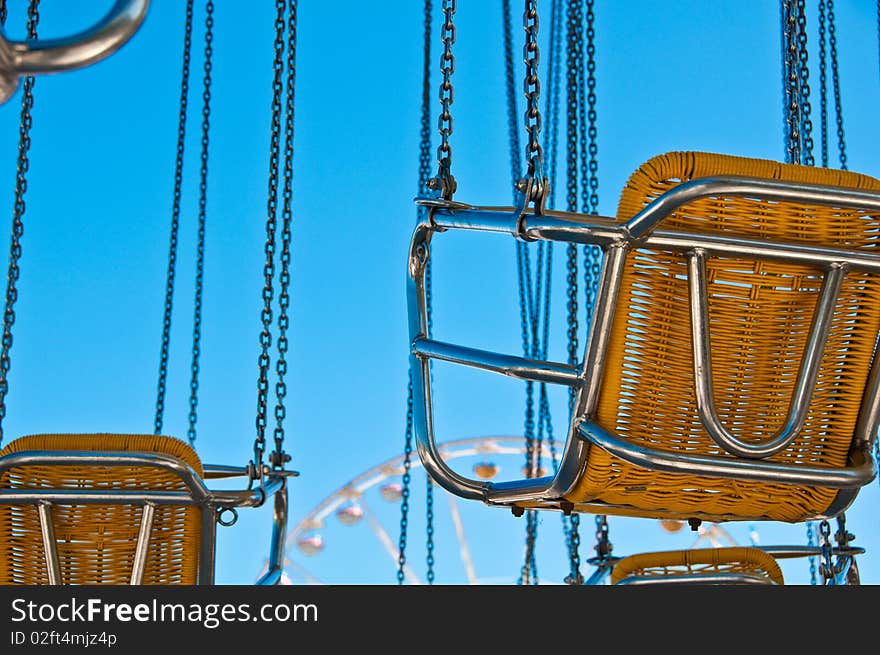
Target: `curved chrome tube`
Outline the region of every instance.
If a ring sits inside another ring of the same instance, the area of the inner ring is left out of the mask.
[[[763,576],[746,573],[716,573],[712,574],[672,574],[652,576],[630,576],[619,581],[616,585],[674,585],[678,584],[691,585],[697,584],[718,585],[743,585],[776,586],[775,582]]]
[[[21,77],[30,75],[56,73],[78,69],[95,63],[111,55],[124,45],[136,32],[144,19],[151,0],[115,0],[114,5],[105,17],[91,28],[71,36],[58,39],[38,40],[21,42],[9,41],[0,32],[0,103],[7,101],[16,91]]]
[[[662,195],[623,225],[629,240],[637,242],[648,236],[659,223],[681,207],[699,199],[716,196],[752,196],[765,201],[794,202],[832,206],[838,205],[869,211],[880,211],[880,194],[854,189],[833,187],[804,183],[794,183],[737,176],[716,176],[690,180],[676,186]]]
[[[728,452],[743,458],[765,458],[784,450],[800,433],[806,420],[841,286],[847,272],[844,264],[832,264],[822,289],[784,426],[772,437],[761,442],[751,443],[740,440],[723,426],[716,412],[712,376],[708,311],[708,296],[705,265],[705,251],[697,248],[687,253],[694,370],[697,406],[703,426],[714,441]]]
[[[633,464],[650,469],[677,473],[734,479],[848,489],[861,487],[873,480],[876,474],[873,459],[869,453],[865,453],[863,463],[845,468],[834,468],[794,465],[763,461],[737,459],[707,455],[692,455],[668,452],[641,446],[616,437],[597,424],[585,422],[578,427],[582,438],[597,445],[612,454]]]

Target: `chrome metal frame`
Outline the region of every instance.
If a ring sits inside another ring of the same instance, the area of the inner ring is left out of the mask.
[[[182,505],[199,507],[201,513],[201,538],[197,585],[212,585],[215,579],[216,531],[219,511],[241,507],[260,507],[270,496],[275,498],[269,570],[256,584],[271,585],[279,583],[283,566],[288,504],[286,477],[297,473],[290,471],[264,471],[262,483],[258,488],[243,490],[209,490],[202,478],[184,461],[168,454],[147,452],[71,451],[24,451],[0,457],[0,475],[15,468],[26,466],[77,466],[140,467],[160,469],[177,476],[186,487],[186,491],[81,490],[61,489],[0,489],[0,504],[35,505],[38,509],[49,583],[62,584],[52,514],[53,505],[93,504],[142,505],[143,510],[130,581],[134,585],[142,582],[155,510],[158,505]],[[249,477],[250,467],[213,466],[205,465],[204,479]]]
[[[669,574],[653,576],[629,576],[617,582],[616,585],[683,584],[736,585],[769,585],[776,586],[775,582],[763,576],[744,573],[725,572],[695,574],[691,573]],[[865,552],[862,547],[832,547],[831,555],[837,559],[833,584],[838,586],[848,584],[847,577],[855,562],[855,556]],[[823,554],[820,546],[753,546],[771,555],[777,559],[787,559],[805,557],[819,557]],[[588,586],[605,584],[617,562],[624,558],[614,557],[607,560],[588,562],[598,567],[584,585]]]
[[[25,76],[65,72],[88,66],[106,58],[123,46],[136,32],[144,20],[151,0],[116,0],[104,18],[89,29],[64,38],[18,42],[7,40],[0,30],[0,103],[6,102],[13,96],[18,87],[20,79]]]
[[[635,465],[661,470],[725,478],[838,488],[836,500],[819,519],[837,515],[853,502],[859,489],[876,477],[871,451],[880,423],[880,367],[875,356],[865,389],[847,466],[840,469],[763,461],[766,457],[785,449],[800,432],[807,413],[834,306],[843,279],[850,271],[880,272],[880,256],[866,251],[661,230],[660,225],[672,212],[696,200],[716,196],[742,196],[777,202],[788,201],[880,212],[880,194],[833,187],[730,176],[697,179],[683,183],[662,195],[629,221],[618,223],[612,218],[551,211],[525,213],[513,208],[485,208],[433,198],[415,200],[430,210],[414,229],[409,252],[407,288],[411,372],[414,397],[414,425],[417,449],[425,469],[439,485],[457,496],[510,507],[517,504],[572,511],[564,496],[574,488],[586,464],[590,447],[598,446]],[[584,359],[578,366],[496,353],[438,341],[428,337],[425,278],[433,236],[451,229],[507,234],[524,241],[544,240],[597,245],[604,250],[604,259]],[[697,407],[702,421],[712,439],[733,457],[684,455],[636,445],[596,422],[596,403],[627,254],[640,247],[684,252],[688,260]],[[704,272],[705,258],[713,256],[740,256],[823,266],[828,271],[783,430],[766,441],[754,445],[737,440],[722,427],[715,410],[708,353],[710,348],[706,311],[708,301]],[[438,359],[522,379],[563,385],[575,390],[575,406],[559,468],[554,476],[498,482],[470,479],[455,472],[443,461],[434,435],[430,359]],[[596,501],[581,505],[596,513],[614,513],[612,505]],[[758,520],[762,518],[731,515],[724,520]],[[697,512],[687,517],[720,519]],[[660,511],[656,514],[682,518],[677,513]]]

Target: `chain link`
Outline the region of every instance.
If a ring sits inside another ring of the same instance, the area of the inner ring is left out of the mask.
[[[15,319],[14,306],[18,296],[17,284],[20,274],[19,261],[22,253],[21,240],[24,232],[23,219],[26,209],[25,197],[27,189],[27,175],[30,165],[28,156],[31,144],[32,112],[34,104],[33,90],[35,82],[33,75],[24,78],[20,120],[18,153],[14,197],[13,216],[3,322],[2,345],[0,349],[0,444],[4,435],[2,424],[6,414],[6,397],[9,389],[8,378],[11,363],[10,354],[13,342],[12,329]],[[29,39],[36,39],[39,20],[39,0],[30,0],[27,15],[27,33]],[[4,4],[2,19],[5,25],[6,9]]]
[[[580,546],[580,537],[579,533],[580,519],[580,514],[573,514],[570,518],[569,540],[570,568],[569,574],[565,579],[566,583],[572,585],[581,585],[583,582],[583,577],[581,573]]]
[[[839,161],[841,170],[847,170],[847,160],[842,108],[837,50],[836,25],[833,0],[827,0],[828,14],[829,47],[830,51],[832,75],[832,85],[835,105],[836,125],[836,132],[838,139]]]
[[[444,19],[442,30],[443,53],[441,57],[441,74],[442,78],[439,96],[441,104],[441,110],[438,122],[440,141],[437,152],[438,168],[437,176],[429,181],[429,188],[439,191],[441,196],[446,199],[451,199],[456,189],[456,183],[451,171],[452,159],[452,151],[450,141],[450,137],[453,131],[453,118],[450,110],[454,99],[454,89],[451,79],[454,72],[455,61],[452,49],[456,36],[455,26],[453,19],[456,8],[456,0],[442,0],[442,4]]]
[[[286,4],[285,0],[276,0],[276,8],[272,95],[271,111],[270,154],[268,190],[264,275],[263,306],[261,313],[262,330],[259,338],[261,348],[258,363],[259,370],[256,427],[256,435],[254,445],[254,463],[256,467],[257,475],[261,475],[265,445],[265,433],[267,422],[267,412],[270,360],[269,353],[272,341],[271,328],[273,316],[272,303],[274,295],[273,283],[275,274],[276,224],[279,170],[284,59],[285,39],[285,16]]]
[[[424,0],[423,68],[418,177],[417,185],[420,194],[428,184],[431,171],[430,90],[431,33],[433,6],[432,0]],[[398,545],[398,558],[397,581],[400,586],[405,582],[405,574],[411,476],[411,466],[413,427],[413,398],[412,375],[410,371],[408,378],[406,420],[401,502],[400,511],[400,527]],[[428,284],[426,279],[426,302],[429,308],[431,301]],[[423,218],[424,208],[418,207],[419,219]]]
[[[523,52],[526,71],[524,82],[524,92],[526,99],[525,124],[528,137],[525,151],[529,177],[543,173],[543,150],[540,140],[540,135],[542,124],[539,99],[540,95],[540,80],[538,72],[539,59],[540,55],[538,41],[539,19],[537,4],[537,0],[525,0],[525,8],[523,22],[523,27],[526,34],[526,38]]]
[[[278,333],[277,346],[278,356],[276,362],[276,395],[274,439],[274,450],[270,457],[273,469],[280,470],[291,459],[284,451],[286,407],[285,402],[287,390],[285,379],[287,368],[286,354],[288,349],[289,308],[290,300],[289,290],[290,282],[292,203],[295,109],[295,92],[297,27],[297,0],[290,0],[288,8],[286,60],[283,177],[282,198],[282,245],[280,257]]]
[[[826,36],[825,21],[826,9],[825,0],[820,0],[818,8],[818,21],[819,25],[818,32],[819,37],[818,46],[819,52],[818,56],[819,62],[820,110],[821,156],[821,167],[828,167],[828,121],[827,98],[826,49]]]
[[[795,0],[781,0],[781,7],[783,31],[783,72],[785,95],[785,107],[786,133],[785,137],[786,162],[793,163],[800,163],[801,157],[800,142],[799,77],[797,68],[798,56],[797,27],[797,12],[795,8]]]
[[[193,0],[187,0],[185,10],[184,43],[183,48],[177,136],[174,175],[172,209],[163,314],[159,369],[156,404],[154,420],[154,434],[161,434],[163,427],[171,332],[177,256],[182,189],[190,72],[193,16]]]
[[[817,585],[817,559],[814,555],[809,557],[810,585]],[[807,536],[807,545],[811,547],[816,546],[817,544],[815,532],[814,522],[808,521],[806,526]]]
[[[526,99],[526,109],[524,115],[526,132],[528,136],[525,152],[527,167],[526,177],[518,183],[518,189],[524,196],[525,203],[533,202],[537,213],[542,213],[550,190],[548,181],[544,174],[544,159],[541,141],[542,118],[540,108],[540,79],[538,71],[540,59],[539,36],[539,18],[537,0],[525,0],[525,7],[523,15],[523,28],[526,34],[525,44],[523,50],[525,69],[523,88]]]
[[[847,554],[839,557],[836,569],[838,575],[842,570],[842,568],[848,560],[850,564],[845,581],[849,585],[860,585],[860,577],[856,561],[854,556]],[[838,528],[834,537],[838,547],[843,550],[847,550],[851,541],[855,539],[855,535],[849,532],[846,527],[846,516],[845,513],[837,517]]]
[[[434,545],[434,508],[433,483],[430,476],[426,476],[426,566],[427,564],[426,578],[429,585],[433,585],[435,579],[434,564],[435,566]]]
[[[832,547],[830,535],[830,523],[826,520],[822,520],[819,524],[819,546],[821,551],[819,567],[819,572],[822,578],[824,585],[834,585],[835,568],[832,559]]]
[[[800,106],[801,163],[808,166],[814,166],[811,112],[807,42],[805,0],[798,0],[797,7],[797,46]]]
[[[406,420],[404,453],[402,481],[400,530],[398,544],[398,558],[397,581],[399,585],[403,585],[405,578],[406,553],[408,530],[409,502],[410,495],[411,473],[412,442],[413,430],[413,397],[412,378],[410,373],[408,386]]]
[[[195,443],[196,434],[201,344],[202,309],[205,251],[205,239],[207,200],[207,187],[209,152],[210,110],[212,76],[214,5],[213,0],[206,0],[204,61],[203,68],[203,82],[199,198],[197,246],[192,353],[188,425],[188,439],[191,445]]]

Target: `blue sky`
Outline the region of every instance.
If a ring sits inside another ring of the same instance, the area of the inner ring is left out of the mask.
[[[422,2],[393,0],[369,8],[353,3],[300,2],[297,82],[288,447],[302,476],[292,483],[292,526],[347,480],[402,451],[406,382],[405,257],[414,215],[421,74]],[[5,432],[9,436],[39,432],[152,431],[171,202],[184,2],[155,1],[139,34],[116,55],[88,69],[37,80],[20,288]],[[672,150],[693,149],[780,160],[783,155],[778,6],[773,0],[667,3],[598,1],[597,5],[600,213],[611,216],[627,175],[650,156]],[[274,2],[256,3],[217,2],[198,449],[206,462],[244,464],[252,454],[267,178]],[[453,152],[459,199],[475,203],[507,203],[510,195],[499,2],[461,0],[457,16]],[[520,348],[513,248],[510,238],[450,235],[435,251],[435,323],[438,337],[513,352]],[[854,0],[835,3],[849,168],[878,177],[876,108],[879,101],[876,3]],[[202,6],[196,12],[191,107],[165,431],[185,437],[194,264],[202,23]],[[513,382],[440,366],[438,374],[438,432],[444,438],[521,433],[523,388]],[[323,554],[313,558],[290,554],[323,581],[392,584],[396,568],[364,524],[348,528],[328,521]],[[525,525],[502,510],[459,503],[479,576],[488,580],[514,582],[519,569]],[[245,512],[237,526],[219,531],[218,581],[253,582],[267,553],[270,511]],[[865,583],[880,583],[880,531],[876,517],[880,489],[876,482],[864,489],[848,516],[850,528],[869,552],[859,563]],[[611,518],[612,541],[618,554],[689,546],[696,537],[687,531],[668,535],[654,522]],[[40,35],[59,36],[93,23],[110,3],[45,1]],[[20,93],[0,113],[0,204],[11,217]],[[437,581],[465,581],[445,498],[437,492]],[[557,514],[542,516],[538,572],[557,583],[567,572]],[[423,477],[416,477],[410,551],[414,568],[424,577]],[[754,525],[762,543],[805,543],[804,526]],[[557,276],[551,356],[565,357],[562,274]],[[367,499],[396,542],[397,509],[375,497]],[[24,2],[10,2],[9,34],[23,36]],[[808,564],[802,560],[782,565],[790,582],[808,582]],[[725,526],[741,544],[748,543],[750,525]],[[592,545],[592,517],[584,517],[584,558]],[[501,461],[502,473],[516,473],[521,463]],[[542,2],[544,31],[549,28],[549,2]],[[8,252],[8,228],[0,231],[2,252]]]

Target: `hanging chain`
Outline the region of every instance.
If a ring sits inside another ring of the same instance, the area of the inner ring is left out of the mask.
[[[566,15],[567,38],[566,55],[567,68],[566,85],[566,132],[567,152],[566,207],[569,212],[576,212],[578,208],[578,147],[579,91],[584,59],[582,4],[580,0],[568,0]],[[576,364],[578,353],[578,265],[576,244],[568,244],[566,252],[567,290],[567,359],[570,364]],[[568,547],[570,562],[570,573],[566,580],[575,585],[580,579],[580,556],[579,515],[572,514],[568,530]],[[574,410],[575,392],[571,390],[569,394],[569,421]]]
[[[538,40],[539,20],[537,0],[525,0],[525,8],[523,16],[523,26],[526,36],[523,52],[526,69],[523,87],[526,99],[525,126],[528,137],[525,151],[527,166],[526,176],[518,184],[518,190],[524,197],[524,204],[534,203],[536,213],[543,213],[549,191],[549,184],[544,174],[543,150],[540,138],[542,125],[540,107],[540,81],[538,71],[540,53]]]
[[[14,197],[13,216],[3,322],[2,345],[0,349],[0,444],[4,436],[2,424],[6,414],[6,397],[9,389],[8,377],[11,364],[10,353],[13,344],[12,329],[15,319],[14,306],[18,296],[17,284],[20,274],[19,261],[22,253],[21,240],[24,231],[23,220],[26,208],[25,197],[27,189],[27,174],[30,164],[28,157],[31,144],[32,112],[34,104],[33,90],[35,81],[33,76],[26,76],[24,82],[20,118],[18,154]],[[28,7],[27,18],[27,31],[29,39],[36,39],[39,20],[39,0],[31,0]],[[4,2],[1,18],[4,25],[6,20],[6,7]]]
[[[799,87],[800,95],[800,125],[801,147],[801,163],[808,166],[814,166],[811,112],[809,78],[805,0],[798,0],[797,7],[797,43]]]
[[[583,582],[583,577],[580,570],[581,566],[580,554],[579,550],[580,546],[580,537],[579,532],[580,518],[580,514],[572,514],[570,521],[569,540],[570,570],[569,574],[565,579],[566,583],[572,585],[581,585]]]
[[[288,9],[285,105],[282,207],[282,247],[279,261],[281,266],[279,276],[279,304],[276,373],[276,397],[274,439],[274,449],[270,456],[270,461],[274,470],[281,470],[291,458],[284,450],[286,408],[285,401],[287,390],[285,379],[287,368],[286,354],[288,349],[289,308],[290,298],[289,291],[290,279],[292,203],[295,111],[294,110],[295,90],[297,29],[297,0],[290,0]]]
[[[846,583],[849,585],[860,585],[860,577],[857,564],[854,556],[847,553],[839,557],[837,568],[838,573],[842,570],[842,566],[849,560],[849,566],[846,577]],[[849,550],[849,543],[856,537],[846,529],[846,517],[845,513],[837,517],[838,528],[835,534],[835,541],[838,547],[843,551]]]
[[[826,32],[825,23],[826,9],[825,0],[820,0],[818,9],[819,37],[818,53],[820,76],[820,116],[821,138],[821,167],[828,167],[828,121],[827,98],[826,49]]]
[[[838,139],[839,161],[841,170],[847,170],[847,160],[843,120],[839,73],[834,5],[833,0],[827,0],[828,18],[829,47],[831,60],[832,78],[832,85],[835,105],[836,125],[836,132]]]
[[[453,131],[453,118],[451,112],[451,106],[453,102],[454,90],[451,79],[455,66],[455,61],[452,49],[456,35],[455,27],[453,19],[456,8],[456,0],[442,0],[444,19],[442,30],[443,53],[441,57],[441,74],[442,78],[440,89],[441,112],[438,120],[439,132],[441,138],[437,153],[438,167],[437,176],[429,181],[429,188],[439,192],[442,198],[451,200],[456,188],[456,181],[451,171],[452,157],[452,151],[449,139]]]
[[[212,0],[207,0],[206,5],[204,61],[203,70],[203,93],[200,172],[197,250],[192,351],[188,427],[188,439],[191,445],[195,444],[198,400],[200,347],[201,337],[203,287],[204,272],[208,166],[209,150],[210,108],[212,76],[214,5]]]
[[[797,12],[795,6],[795,0],[781,0],[782,4],[783,42],[783,71],[785,94],[785,108],[786,132],[785,136],[786,162],[793,163],[800,163],[801,157],[800,145],[801,141],[800,128],[798,58],[797,25]]]
[[[154,426],[154,434],[161,434],[163,426],[170,343],[177,256],[183,173],[190,70],[193,14],[193,0],[187,0],[185,11],[185,20],[178,122],[169,248],[163,316],[159,371]]]
[[[417,185],[420,193],[427,187],[431,172],[430,83],[431,34],[433,7],[432,0],[425,0],[424,5],[423,68],[418,177]],[[410,371],[408,375],[407,404],[402,484],[400,527],[398,545],[398,558],[397,581],[399,585],[403,585],[405,578],[406,551],[408,532],[408,522],[411,476],[412,439],[413,435],[413,397],[412,376]],[[423,218],[424,207],[418,207],[419,219]],[[431,299],[425,299],[429,304]]]
[[[286,0],[276,0],[276,9],[273,69],[274,73],[272,89],[270,153],[265,250],[266,259],[263,270],[265,283],[262,294],[263,306],[261,313],[262,330],[260,336],[261,349],[258,361],[259,372],[258,385],[258,400],[254,454],[255,475],[262,479],[263,458],[265,450],[265,432],[267,423],[268,381],[270,362],[269,352],[271,345],[272,303],[274,294],[273,283],[275,272],[274,256],[276,248],[275,238],[279,172],[280,144],[285,38],[284,40]]]
[[[832,560],[832,548],[830,534],[830,523],[826,520],[822,520],[819,524],[819,544],[821,552],[819,567],[819,572],[825,585],[833,585],[835,581],[835,571],[834,564]]]
[[[815,586],[817,583],[817,558],[811,555],[809,558],[810,584]],[[815,533],[814,522],[808,521],[806,526],[807,532],[807,544],[809,547],[813,547],[817,545]]]
[[[411,464],[413,428],[413,400],[412,379],[410,374],[408,387],[406,421],[404,454],[402,483],[400,528],[398,546],[398,558],[397,581],[399,585],[403,585],[405,578],[406,552],[408,529],[408,521],[411,475]]]
[[[433,585],[435,577],[434,568],[435,563],[434,548],[434,522],[433,499],[433,483],[430,477],[426,475],[426,563],[427,567],[426,578],[429,585]]]

